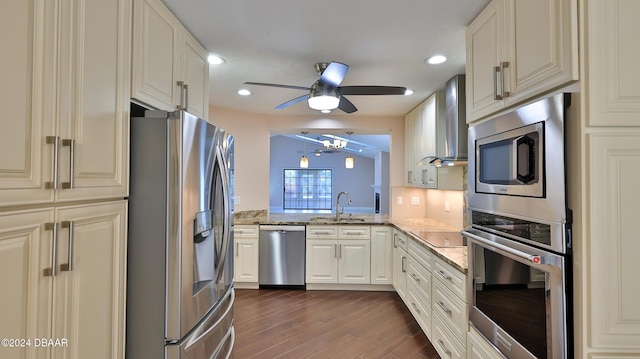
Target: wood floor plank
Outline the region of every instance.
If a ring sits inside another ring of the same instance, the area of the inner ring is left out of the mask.
[[[313,358],[357,359],[374,358],[398,358],[435,359],[439,356],[400,298],[395,292],[317,291],[274,289],[248,290],[237,289],[234,309],[236,340],[233,355],[235,359]]]

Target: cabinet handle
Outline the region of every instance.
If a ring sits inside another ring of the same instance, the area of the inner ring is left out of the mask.
[[[437,272],[440,276],[446,280],[447,280],[451,281],[451,277],[446,274],[446,273],[441,270],[438,270]]]
[[[397,248],[397,242],[398,238],[397,233],[394,233],[393,247],[396,248]]]
[[[68,256],[68,263],[60,265],[60,271],[73,271],[73,261],[74,239],[74,221],[61,221],[61,228],[68,229],[69,233]]]
[[[449,308],[448,309],[442,301],[438,301],[437,304],[444,312],[450,316],[451,316],[452,312]]]
[[[501,67],[500,66],[496,66],[493,68],[494,92],[494,100],[502,100],[502,96],[499,94],[498,89],[498,74],[500,73],[501,69]]]
[[[62,182],[61,187],[64,189],[74,189],[75,155],[75,139],[62,139],[62,146],[69,147],[69,182]]]
[[[501,85],[501,98],[509,97],[510,93],[509,92],[504,90],[505,86],[505,68],[509,68],[509,62],[501,62],[500,65]]]
[[[236,242],[236,257],[240,256],[239,255],[239,242]]]
[[[414,302],[411,303],[411,304],[415,311],[419,314],[421,313],[420,310]]]
[[[406,257],[403,256],[402,258],[401,265],[401,269],[404,274],[406,271]]]
[[[338,258],[337,250],[338,250],[337,248],[337,244],[334,244],[334,257],[337,258]]]
[[[419,283],[420,282],[420,278],[419,278],[414,274],[416,273],[411,273],[410,275],[415,281]]]
[[[311,233],[314,235],[329,235],[332,233],[329,231],[315,231]]]
[[[58,160],[59,154],[60,138],[57,136],[46,136],[46,144],[54,144],[53,153],[53,159],[52,178],[52,182],[45,182],[45,189],[57,189],[58,185],[58,169],[59,165]]]
[[[179,110],[185,110],[184,103],[184,87],[185,83],[182,81],[177,81],[177,85],[180,89],[180,101],[178,105],[175,107]]]
[[[52,276],[52,277],[57,275],[57,252],[58,230],[58,223],[45,223],[45,230],[49,230],[53,231],[52,238],[51,262],[51,267],[43,269],[43,275],[46,276]]]
[[[183,86],[184,96],[184,108],[183,108],[185,111],[188,110],[189,94],[188,88],[188,84],[185,83]]]
[[[446,355],[450,357],[451,355],[451,351],[447,349],[444,343],[441,339],[438,339],[437,342],[438,344],[445,353]]]

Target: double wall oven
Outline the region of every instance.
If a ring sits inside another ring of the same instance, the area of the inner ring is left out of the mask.
[[[470,324],[507,358],[566,358],[572,356],[571,312],[571,212],[567,207],[565,171],[565,114],[570,103],[570,94],[557,94],[469,128],[469,147],[472,151],[469,160],[469,201],[470,227],[463,232],[469,247],[469,289],[473,296],[469,314]]]

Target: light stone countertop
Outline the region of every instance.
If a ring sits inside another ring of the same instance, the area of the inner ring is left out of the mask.
[[[461,230],[427,218],[394,218],[382,215],[367,215],[363,214],[354,215],[344,214],[340,217],[346,220],[337,222],[334,218],[335,214],[325,214],[311,213],[307,214],[295,213],[270,213],[266,210],[240,211],[234,214],[234,225],[337,225],[390,225],[400,230],[430,250],[443,260],[463,273],[467,274],[467,247],[435,247],[412,232],[425,231],[431,231],[440,232],[445,231],[458,232]]]

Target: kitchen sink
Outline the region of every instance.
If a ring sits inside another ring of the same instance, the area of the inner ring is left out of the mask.
[[[348,216],[344,217],[341,217],[338,221],[335,216],[319,216],[317,217],[312,217],[311,216],[310,221],[315,222],[337,222],[341,223],[360,222],[364,222],[365,220],[364,218],[352,217]]]

